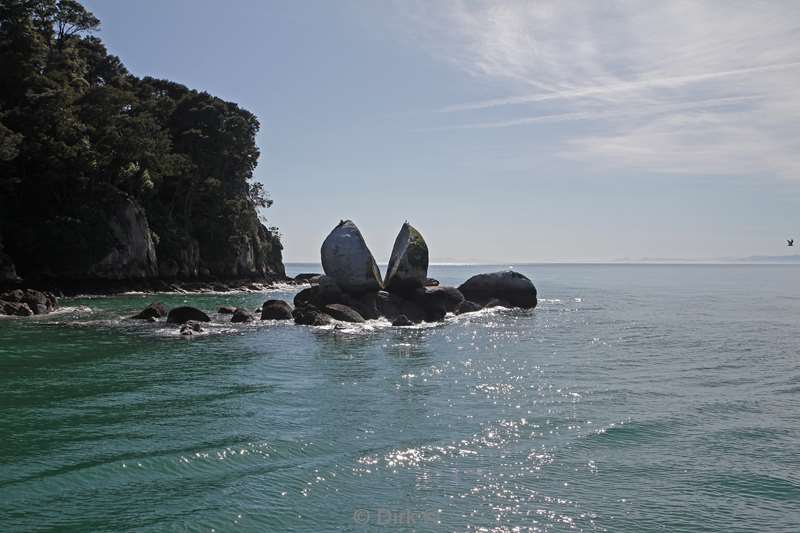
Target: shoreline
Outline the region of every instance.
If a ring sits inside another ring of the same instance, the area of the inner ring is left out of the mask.
[[[208,278],[178,279],[154,278],[115,280],[101,279],[77,280],[42,280],[32,281],[22,280],[14,282],[5,281],[0,283],[0,293],[20,289],[29,289],[49,292],[60,298],[82,296],[111,296],[134,292],[145,293],[166,293],[187,294],[213,292],[223,293],[240,291],[255,292],[272,289],[276,284],[297,285],[304,285],[309,283],[281,275],[270,275],[261,277],[229,278]]]

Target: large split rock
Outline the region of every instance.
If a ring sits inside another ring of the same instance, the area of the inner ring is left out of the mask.
[[[405,222],[396,238],[387,269],[384,285],[389,292],[407,292],[425,286],[428,279],[427,274],[429,259],[428,247],[420,232],[407,222]]]
[[[361,294],[367,292],[380,290],[382,286],[380,271],[361,233],[355,224],[349,220],[343,220],[335,227],[322,244],[321,251],[322,265],[326,275],[331,277],[344,292],[351,294]]]
[[[492,273],[480,274],[470,278],[458,288],[466,299],[484,305],[495,299],[509,304],[514,307],[533,308],[537,306],[537,291],[531,280],[522,274],[514,271],[502,271]]]

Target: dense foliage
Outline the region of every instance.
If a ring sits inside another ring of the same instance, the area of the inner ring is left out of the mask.
[[[124,246],[107,224],[121,198],[143,209],[162,276],[232,275],[280,270],[280,242],[258,220],[257,209],[272,204],[260,184],[252,180],[259,153],[254,140],[259,124],[254,115],[234,104],[170,81],[132,76],[116,56],[108,54],[101,40],[94,35],[100,22],[75,0],[0,0],[0,238],[21,276],[91,276],[91,265],[107,256],[111,248]]]

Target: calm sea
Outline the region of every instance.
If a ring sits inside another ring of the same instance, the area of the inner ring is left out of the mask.
[[[150,295],[65,299],[60,312],[40,319],[0,319],[0,531],[542,531],[677,532],[800,531],[800,266],[674,265],[529,265],[515,268],[531,277],[539,289],[540,306],[532,311],[498,310],[448,319],[445,323],[404,330],[377,323],[326,330],[271,322],[236,326],[216,314],[207,334],[184,340],[172,327],[121,320],[157,298],[170,306],[187,303],[211,311],[224,304],[257,308],[267,298],[292,298],[291,289],[258,294]],[[475,273],[500,267],[438,266],[430,274],[454,285]],[[292,274],[319,268],[294,264]]]

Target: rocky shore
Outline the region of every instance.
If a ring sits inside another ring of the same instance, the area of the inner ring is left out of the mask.
[[[291,279],[282,274],[260,276],[256,279],[179,281],[162,279],[64,281],[47,283],[41,282],[35,287],[17,287],[0,291],[0,313],[21,316],[48,313],[57,307],[57,297],[84,294],[113,294],[131,291],[193,293],[241,291],[261,292],[280,284],[308,285],[295,295],[292,303],[268,299],[258,311],[232,307],[219,308],[218,313],[231,315],[231,322],[247,322],[255,320],[293,320],[296,324],[317,326],[340,322],[356,323],[382,318],[399,327],[443,320],[448,313],[463,314],[497,306],[531,309],[537,306],[537,290],[529,278],[512,270],[479,274],[468,279],[457,287],[443,285],[428,276],[429,256],[428,246],[421,232],[407,222],[403,224],[395,240],[385,277],[381,276],[380,270],[358,227],[351,220],[342,220],[330,233],[321,246],[321,261],[324,273],[303,273]],[[163,319],[180,327],[183,334],[189,335],[202,330],[202,323],[211,320],[205,311],[185,306],[169,310],[156,301],[131,319],[155,321]]]
[[[224,306],[216,312],[231,315],[231,322],[248,322],[256,320],[290,320],[301,325],[322,326],[339,322],[358,323],[376,319],[385,319],[398,327],[443,320],[447,314],[463,314],[498,306],[531,309],[537,306],[537,290],[529,278],[512,270],[475,275],[457,287],[445,286],[428,276],[428,248],[422,234],[408,223],[404,223],[395,241],[385,279],[381,278],[380,271],[360,231],[351,220],[340,221],[321,246],[321,257],[324,274],[306,273],[296,276],[290,283],[310,285],[296,293],[292,303],[280,300],[266,300],[259,311]],[[153,321],[163,319],[178,326],[183,335],[192,335],[203,330],[202,324],[211,320],[205,311],[185,306],[169,310],[159,303],[154,303],[132,318]]]

